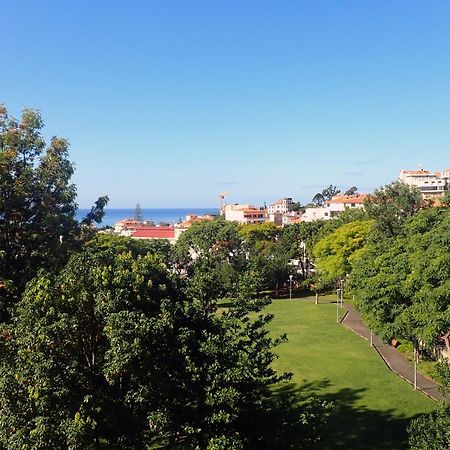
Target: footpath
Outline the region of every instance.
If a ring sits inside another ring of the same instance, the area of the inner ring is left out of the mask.
[[[409,362],[398,350],[391,346],[382,342],[380,338],[373,334],[372,337],[372,343],[374,348],[379,354],[391,371],[392,371],[409,383],[414,385],[414,369]],[[370,331],[363,322],[360,314],[350,305],[346,304],[345,306],[348,312],[342,320],[342,324],[365,339],[370,342]],[[417,389],[419,390],[434,400],[442,400],[443,396],[439,389],[439,385],[430,379],[418,373],[417,374]]]

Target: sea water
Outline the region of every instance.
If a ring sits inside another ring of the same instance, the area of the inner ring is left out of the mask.
[[[219,213],[218,209],[212,208],[141,208],[142,216],[144,220],[152,221],[156,224],[163,223],[175,224],[186,219],[186,215],[207,215],[205,214],[216,215]],[[103,222],[97,226],[113,226],[117,222],[124,219],[134,219],[135,212],[135,208],[127,209],[122,209],[106,208]],[[91,209],[79,209],[76,214],[76,218],[79,222]]]

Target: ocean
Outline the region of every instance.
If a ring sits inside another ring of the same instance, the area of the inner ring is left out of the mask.
[[[157,224],[161,222],[172,224],[185,220],[186,216],[190,214],[197,215],[201,215],[212,214],[217,215],[219,212],[218,208],[163,208],[159,209],[155,208],[141,208],[142,214],[144,220],[150,220]],[[103,222],[97,226],[114,226],[115,223],[123,219],[134,219],[135,208],[125,209],[106,208]],[[79,222],[91,209],[79,209],[76,214],[76,218]]]

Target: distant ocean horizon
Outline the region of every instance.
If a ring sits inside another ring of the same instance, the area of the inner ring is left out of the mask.
[[[190,214],[199,215],[203,215],[210,214],[215,215],[219,214],[218,208],[141,208],[142,214],[144,220],[152,221],[156,224],[163,223],[175,224],[186,219],[186,215]],[[135,208],[106,208],[103,220],[98,226],[113,226],[117,222],[124,219],[134,219]],[[89,208],[79,208],[76,214],[76,219],[79,221],[85,217],[90,210]]]

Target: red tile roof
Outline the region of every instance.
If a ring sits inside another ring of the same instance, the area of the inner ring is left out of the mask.
[[[171,239],[175,238],[175,231],[174,227],[166,227],[160,226],[162,227],[151,227],[139,228],[130,236],[136,238],[160,239]]]
[[[366,201],[367,194],[358,194],[354,195],[337,195],[332,198],[332,199],[327,201],[326,203],[328,204],[332,203],[337,204],[335,203],[350,204],[362,204]]]
[[[416,175],[420,175],[429,174],[431,173],[427,170],[421,169],[419,170],[405,170],[403,171],[405,174]]]

